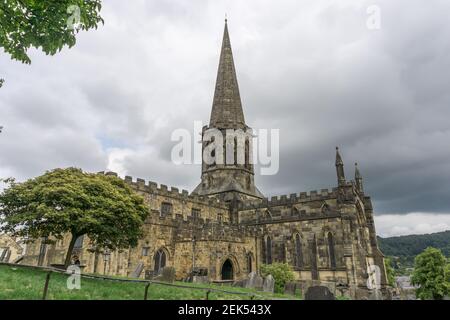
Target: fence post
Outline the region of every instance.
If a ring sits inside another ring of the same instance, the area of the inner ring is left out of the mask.
[[[206,293],[206,300],[209,300],[209,295],[211,292],[211,290],[208,290]]]
[[[149,287],[151,283],[152,282],[148,282],[145,287],[144,301],[145,300],[147,300]]]
[[[47,296],[48,289],[51,273],[51,271],[49,271],[46,276],[46,278],[44,288],[42,300],[46,300]]]

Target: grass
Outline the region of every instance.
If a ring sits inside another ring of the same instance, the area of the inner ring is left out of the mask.
[[[67,287],[67,275],[52,272],[50,280],[48,291],[47,299],[52,300],[142,300],[144,297],[145,283],[121,282],[106,280],[81,278],[81,289],[77,290],[69,290]],[[0,265],[0,300],[31,300],[42,299],[45,280],[47,272],[35,269],[20,267],[15,267]],[[206,291],[192,288],[177,288],[153,283],[149,286],[148,299],[155,300],[204,300],[206,296]],[[244,292],[256,295],[254,299],[299,299],[299,297],[279,294],[273,294],[257,291],[250,289],[225,286],[186,283],[180,282],[175,283],[179,285],[198,287],[207,287],[213,289],[219,289],[236,292]],[[211,292],[208,299],[215,300],[251,299],[249,295],[240,295],[217,292]]]

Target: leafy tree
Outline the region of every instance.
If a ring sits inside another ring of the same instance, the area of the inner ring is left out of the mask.
[[[101,7],[101,0],[3,0],[0,5],[0,45],[6,53],[10,54],[11,58],[26,63],[31,63],[30,57],[28,56],[27,51],[30,47],[40,48],[47,54],[53,55],[67,45],[70,49],[76,42],[76,34],[81,30],[88,30],[97,27],[99,23],[103,23],[103,20],[99,14]]]
[[[416,291],[416,296],[421,299],[431,299],[440,300],[449,293],[450,285],[446,278],[446,266],[447,264],[446,259],[439,249],[429,247],[415,258],[415,266],[413,274],[411,278],[412,284],[421,286]]]
[[[86,173],[79,169],[73,168],[50,170],[43,175],[26,181],[22,183],[17,183],[12,179],[7,180],[8,186],[0,195],[0,230],[16,236],[25,237],[31,239],[43,238],[54,239],[62,239],[68,232],[72,235],[65,261],[66,269],[70,262],[76,238],[86,234],[94,246],[102,247],[112,250],[137,245],[138,240],[142,233],[141,228],[149,210],[142,197],[136,193],[122,180],[114,176]]]
[[[395,272],[392,266],[392,260],[389,258],[385,258],[384,261],[387,276],[388,284],[392,287],[396,286],[395,285]]]
[[[274,263],[270,264],[261,264],[261,273],[264,278],[269,275],[272,275],[275,281],[275,292],[280,293],[284,293],[284,288],[286,283],[294,280],[294,275],[292,269],[290,265],[286,263]]]

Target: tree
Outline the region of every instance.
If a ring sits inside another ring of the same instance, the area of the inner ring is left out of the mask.
[[[391,258],[385,258],[384,261],[386,272],[388,284],[392,287],[396,286],[395,285],[395,272],[392,266],[392,262]]]
[[[275,292],[280,293],[284,293],[284,288],[286,283],[294,280],[294,274],[290,265],[286,263],[274,263],[270,264],[261,264],[261,275],[264,277],[268,276],[269,274],[272,275],[275,281]]]
[[[114,176],[99,174],[86,173],[79,169],[73,168],[50,170],[43,175],[26,181],[22,183],[17,183],[12,179],[7,180],[8,186],[0,195],[0,230],[16,236],[25,237],[31,239],[43,238],[52,239],[61,239],[68,233],[72,236],[66,256],[65,263],[66,268],[70,263],[73,249],[76,239],[83,235],[87,235],[93,246],[103,247],[112,250],[135,246],[142,234],[141,228],[150,210],[145,203],[143,197],[134,192],[124,181]]]
[[[450,284],[446,278],[446,267],[447,263],[446,259],[440,250],[432,247],[429,247],[415,258],[415,265],[411,280],[412,280],[412,284],[421,286],[416,291],[417,298],[425,300],[426,299],[431,299],[440,300],[450,292]]]
[[[76,34],[81,30],[88,30],[97,27],[99,23],[103,23],[103,20],[99,14],[101,7],[101,0],[48,0],[44,1],[34,0],[3,0],[0,6],[0,46],[4,48],[5,52],[11,55],[11,58],[26,63],[32,63],[26,51],[31,47],[40,48],[47,54],[53,55],[67,45],[70,49],[76,42]]]

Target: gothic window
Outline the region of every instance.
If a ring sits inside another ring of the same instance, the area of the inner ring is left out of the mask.
[[[172,213],[172,204],[170,203],[163,202],[161,205],[161,209],[160,216],[163,217]]]
[[[238,144],[237,137],[235,137],[234,140],[234,164],[236,165],[238,164],[237,153]]]
[[[272,264],[272,240],[270,236],[267,236],[266,241],[266,264]]]
[[[220,223],[222,223],[222,217],[223,217],[222,213],[218,213],[217,216],[217,221]]]
[[[191,213],[193,218],[197,219],[201,217],[201,211],[200,209],[192,208],[192,212]]]
[[[245,166],[247,169],[250,168],[250,150],[249,139],[246,139],[245,142]]]
[[[311,275],[313,280],[318,280],[319,278],[318,268],[317,259],[317,244],[315,234],[311,242]]]
[[[47,246],[46,242],[47,240],[46,238],[42,238],[40,246],[38,261],[38,266],[42,266],[44,262],[45,255]]]
[[[299,234],[296,234],[295,237],[295,265],[296,267],[301,268],[303,265],[303,261],[302,248],[301,239]]]
[[[248,273],[252,272],[252,255],[253,254],[249,253],[247,255],[247,271]]]
[[[328,233],[328,242],[330,261],[330,267],[333,269],[337,268],[336,267],[336,261],[335,254],[334,241],[332,233]]]
[[[165,267],[166,263],[166,254],[164,250],[163,249],[159,249],[156,253],[154,259],[154,269],[155,273],[158,273]]]
[[[80,249],[84,246],[83,245],[84,236],[81,236],[77,238],[74,245],[74,249]]]

